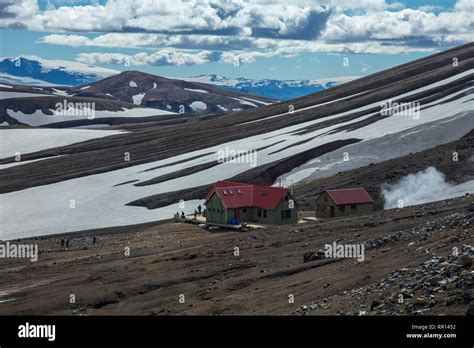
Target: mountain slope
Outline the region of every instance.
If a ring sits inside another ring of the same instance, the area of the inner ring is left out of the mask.
[[[434,141],[429,143],[430,147],[456,140],[471,130],[474,107],[474,44],[468,44],[396,67],[314,94],[289,101],[219,116],[194,117],[167,124],[155,123],[121,127],[129,132],[22,155],[22,160],[30,162],[9,167],[0,171],[1,210],[10,218],[4,224],[4,232],[27,235],[62,232],[93,228],[126,225],[169,218],[178,210],[192,212],[214,181],[221,179],[241,180],[252,183],[271,184],[297,168],[346,148],[350,158],[364,157],[366,149],[377,138],[384,144],[390,137],[393,159],[404,154],[396,148],[406,135],[424,128],[423,138],[429,137],[430,132],[447,123],[457,128],[442,138],[432,133]],[[222,163],[218,161],[220,154],[229,150],[244,151],[256,151],[256,164],[243,161]],[[387,113],[386,105],[390,102],[411,105],[411,113]],[[80,202],[88,202],[65,214],[55,213],[65,209],[61,202],[70,200],[72,195]],[[41,214],[36,221],[22,221],[18,214],[37,214],[41,204]],[[14,157],[0,159],[0,164],[13,164]],[[131,153],[131,161],[124,161],[123,153]],[[186,201],[184,210],[177,204],[180,199]],[[467,176],[459,179],[470,183],[474,178]],[[452,64],[454,57],[460,62],[457,66]],[[388,160],[389,156],[374,161]],[[463,156],[460,161],[469,161]]]
[[[69,88],[64,86],[50,87],[39,87],[10,84],[0,84],[0,125],[4,126],[19,125],[57,127],[61,128],[85,126],[104,126],[127,123],[164,120],[171,118],[180,118],[183,116],[167,111],[143,107],[109,98],[101,98],[76,96]]]

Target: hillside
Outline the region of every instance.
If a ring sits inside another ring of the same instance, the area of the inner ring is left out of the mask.
[[[304,179],[314,179],[309,163],[339,157],[339,151],[348,153],[354,169],[404,156],[458,140],[472,129],[474,61],[474,44],[471,43],[343,84],[321,92],[289,101],[227,114],[174,119],[158,122],[110,127],[110,135],[54,147],[53,135],[46,132],[50,146],[43,146],[41,141],[21,154],[23,162],[15,163],[12,150],[21,146],[20,135],[29,136],[38,130],[1,129],[9,135],[11,152],[0,160],[4,168],[0,173],[0,189],[4,214],[9,217],[2,232],[4,236],[44,234],[45,230],[56,233],[134,224],[167,219],[175,213],[179,199],[186,200],[185,212],[192,212],[213,182],[220,179],[234,179],[252,183],[269,184],[288,178],[287,183],[294,184]],[[257,151],[257,162],[255,168],[246,163],[221,163],[217,161],[219,150]],[[395,103],[410,105],[413,114],[385,113],[386,106]],[[78,202],[85,202],[66,214],[52,213],[68,209],[61,202],[69,201],[72,194]],[[19,220],[17,213],[37,215],[35,222]],[[384,157],[369,151],[377,150],[377,144],[384,144]],[[456,180],[470,183],[473,177],[467,176]],[[417,133],[421,140],[415,147]],[[123,160],[126,153],[130,155],[128,160]],[[452,64],[455,57],[460,64]],[[439,132],[444,127],[450,132]]]
[[[136,71],[127,71],[85,86],[73,88],[69,91],[77,96],[90,97],[110,98],[147,107],[151,107],[177,113],[194,114],[206,114],[245,110],[269,104],[273,101],[267,98],[259,97],[245,93],[216,87],[211,85],[170,79]]]
[[[27,239],[23,243],[38,243],[41,257],[33,266],[29,260],[6,260],[0,264],[0,271],[4,283],[0,297],[2,315],[266,315],[465,315],[468,310],[472,311],[472,264],[474,237],[468,226],[474,223],[473,196],[399,210],[395,209],[366,216],[261,229],[247,232],[209,232],[195,225],[170,222],[81,232],[66,235]],[[319,250],[336,239],[341,243],[366,243],[365,258],[362,263],[350,258],[326,259],[304,262],[304,254],[313,250]],[[76,303],[64,305],[65,290],[76,295]],[[60,250],[57,243],[60,238],[70,239],[69,251]],[[124,244],[133,250],[128,258],[123,255]],[[185,294],[185,304],[179,303],[177,294]],[[453,256],[453,247],[459,248],[459,256]],[[403,304],[397,301],[399,293],[404,295]],[[239,257],[233,254],[236,245],[240,251]],[[290,293],[294,295],[294,303],[288,301]]]
[[[351,187],[364,187],[374,199],[376,208],[383,209],[383,197],[380,192],[383,184],[392,184],[407,175],[425,170],[429,167],[434,167],[445,175],[447,182],[452,183],[458,183],[465,182],[467,178],[474,179],[474,159],[473,155],[474,143],[474,129],[470,132],[458,140],[432,148],[400,157],[359,168],[342,172],[329,176],[317,179],[308,179],[297,183],[293,189],[298,200],[302,206],[303,210],[314,210],[314,202],[318,194],[325,189]],[[459,161],[453,161],[453,153],[458,153]],[[470,192],[474,195],[474,183]]]
[[[210,85],[169,79],[137,71],[127,71],[89,84],[77,87],[40,85],[35,87],[35,81],[29,86],[22,85],[13,79],[12,83],[0,83],[0,125],[22,125],[56,127],[100,126],[180,119],[186,116],[217,114],[240,111],[268,105],[275,101],[269,99]],[[73,105],[60,110],[67,109],[67,113],[58,113],[58,105]],[[83,107],[88,109],[89,113],[84,115]]]

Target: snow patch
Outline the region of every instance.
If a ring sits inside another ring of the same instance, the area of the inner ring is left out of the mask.
[[[68,92],[66,91],[53,88],[52,90],[54,91],[53,94],[60,96],[68,96]]]
[[[109,130],[83,130],[61,129],[39,129],[0,129],[0,136],[3,144],[0,148],[0,158],[14,157],[16,153],[25,154],[47,149],[64,146],[92,139],[123,133],[125,131]]]
[[[139,94],[132,96],[133,102],[133,104],[137,105],[141,105],[142,101],[143,97],[144,99],[145,93],[139,93]]]
[[[194,101],[188,106],[191,108],[196,112],[202,112],[206,110],[207,108],[207,106],[204,102],[200,101]]]
[[[251,101],[259,104],[266,105],[271,105],[274,103],[265,102],[258,100],[246,97],[242,97],[242,99],[250,100]]]
[[[234,97],[230,98],[238,101],[239,101],[240,104],[254,107],[258,107],[257,105],[248,101],[240,99],[241,98],[232,98]]]
[[[35,93],[19,92],[2,91],[0,95],[0,100],[7,99],[20,98],[24,98],[29,97],[27,98],[42,97],[54,97],[54,95]]]
[[[200,93],[208,94],[210,92],[200,89],[196,89],[185,88],[183,89],[189,91],[193,92]]]
[[[20,122],[33,126],[40,126],[52,123],[75,120],[85,120],[89,116],[78,111],[76,115],[56,115],[54,110],[50,109],[51,113],[50,115],[46,114],[40,109],[31,114],[26,114],[20,111],[14,111],[10,109],[7,109],[7,114]],[[119,118],[126,117],[130,118],[139,117],[145,117],[175,114],[168,111],[149,108],[136,108],[130,109],[122,108],[122,111],[95,110],[95,114],[94,118],[95,120],[108,117],[115,118]]]

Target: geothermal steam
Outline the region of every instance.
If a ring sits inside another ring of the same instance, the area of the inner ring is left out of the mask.
[[[382,186],[382,195],[384,198],[384,209],[398,208],[400,203],[403,207],[436,201],[461,196],[474,191],[474,180],[468,181],[462,184],[454,185],[447,182],[444,174],[433,167],[428,167],[426,170],[407,175],[394,184]]]

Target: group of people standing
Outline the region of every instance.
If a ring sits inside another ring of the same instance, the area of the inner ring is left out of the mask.
[[[70,248],[70,239],[68,238],[66,239],[62,238],[61,240],[57,240],[56,242],[58,247],[61,249],[59,250],[69,250]],[[94,235],[91,239],[88,238],[95,246],[97,239]]]
[[[184,211],[181,211],[181,215],[178,211],[175,215],[174,213],[174,218],[175,222],[184,222],[186,218]],[[204,213],[202,206],[199,204],[197,208],[197,209],[194,210],[194,217],[196,220],[198,216],[202,216]]]

